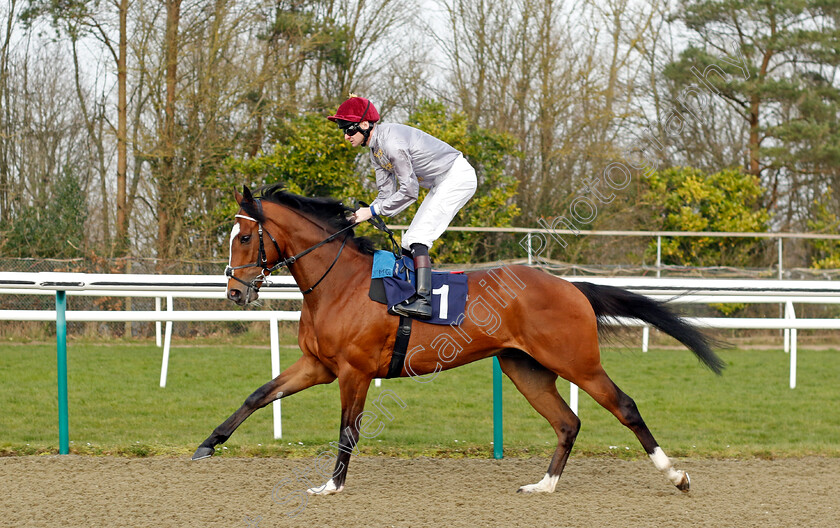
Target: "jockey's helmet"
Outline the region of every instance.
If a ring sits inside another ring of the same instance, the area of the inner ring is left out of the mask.
[[[374,123],[378,121],[380,117],[376,108],[368,99],[356,96],[351,93],[351,97],[341,104],[334,115],[327,117],[330,121],[336,122],[341,127],[342,121],[352,123],[359,123],[363,121],[367,121]]]

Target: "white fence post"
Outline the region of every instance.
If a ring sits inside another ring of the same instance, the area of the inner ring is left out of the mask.
[[[784,351],[786,354],[789,353],[790,347],[790,329],[785,329],[783,330],[784,336]]]
[[[656,267],[656,277],[659,278],[661,277],[661,235],[657,235],[657,244]]]
[[[155,321],[155,327],[156,347],[162,347],[161,326],[161,321]],[[161,311],[161,297],[155,297],[155,311]]]
[[[164,343],[162,361],[160,380],[160,387],[165,388],[167,379],[169,355],[170,351],[172,328],[172,320],[166,321]],[[173,312],[173,298],[171,295],[167,297],[167,312]]]
[[[792,328],[787,330],[786,331],[786,335],[789,331],[790,359],[790,376],[789,385],[792,390],[796,387],[797,363],[797,329]],[[786,304],[785,313],[785,319],[796,319],[794,308],[792,302],[788,301]]]
[[[783,239],[779,237],[778,242],[778,279],[783,281]]]
[[[270,320],[271,359],[272,379],[276,378],[281,373],[279,354],[279,343],[278,320],[276,317]],[[274,438],[278,439],[282,438],[282,423],[281,400],[277,399],[272,402],[274,426]]]
[[[532,233],[528,231],[527,236],[527,263],[530,267],[533,263],[532,256]]]

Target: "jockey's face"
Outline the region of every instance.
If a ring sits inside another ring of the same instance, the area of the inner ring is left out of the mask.
[[[369,129],[372,125],[367,121],[363,121],[358,124],[354,124],[349,127],[342,129],[344,133],[344,139],[350,143],[354,147],[360,147],[365,140],[364,134],[360,131]]]

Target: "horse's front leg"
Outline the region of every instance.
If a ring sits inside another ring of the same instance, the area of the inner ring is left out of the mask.
[[[372,377],[357,370],[348,368],[346,372],[339,372],[339,382],[342,408],[338,452],[336,463],[332,478],[325,484],[319,487],[307,489],[307,493],[315,495],[328,495],[343,491],[351,455],[355,448],[360,435],[361,420],[364,409],[366,397]]]
[[[225,442],[242,422],[256,410],[265,406],[275,400],[285,397],[312,386],[332,382],[336,376],[314,357],[304,355],[275,378],[254,391],[245,401],[242,406],[220,425],[214,429],[213,433],[200,445],[192,457],[194,461],[211,456],[215,450],[215,446]]]

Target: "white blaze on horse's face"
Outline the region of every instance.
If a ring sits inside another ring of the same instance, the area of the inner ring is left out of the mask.
[[[229,266],[233,267],[232,266],[232,259],[233,245],[234,241],[239,234],[241,229],[238,221],[234,223],[230,237],[230,245],[229,262]]]
[[[233,244],[236,238],[239,234],[241,229],[238,221],[236,221],[233,226],[230,238],[229,267],[232,267]],[[228,281],[228,286],[226,292],[226,297],[228,296],[230,288],[230,281]]]

